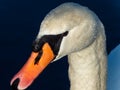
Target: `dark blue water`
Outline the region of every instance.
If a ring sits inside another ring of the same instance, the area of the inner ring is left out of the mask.
[[[57,6],[62,3],[68,1],[62,0],[55,1],[43,0],[44,1],[38,0],[0,0],[0,90],[11,90],[9,83],[14,74],[21,68],[28,58],[31,52],[31,49],[32,43],[36,36],[38,31],[39,31],[39,26],[44,17],[49,11]],[[75,0],[73,1],[89,7],[91,9],[97,14],[105,26],[107,39],[107,49],[108,53],[115,47],[120,43],[120,4],[119,0],[98,0],[100,1],[94,0]],[[45,70],[35,81],[28,89],[29,90],[69,90],[69,81],[67,76],[67,72],[68,66],[66,58],[64,58],[59,61],[49,65]]]

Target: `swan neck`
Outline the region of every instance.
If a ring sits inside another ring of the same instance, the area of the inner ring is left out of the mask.
[[[99,42],[97,40],[91,45],[85,49],[78,52],[72,53],[69,55],[68,56],[69,70],[68,74],[69,72],[70,86],[70,90],[106,90],[106,67],[107,63],[106,52],[104,48],[102,47],[105,47],[105,42],[103,41],[101,41],[103,39],[101,37],[101,40],[98,40],[102,42]]]

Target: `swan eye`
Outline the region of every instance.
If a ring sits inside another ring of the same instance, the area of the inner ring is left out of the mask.
[[[68,31],[67,31],[63,33],[62,32],[62,36],[67,36],[68,35]]]

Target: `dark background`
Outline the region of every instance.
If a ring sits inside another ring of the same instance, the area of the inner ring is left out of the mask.
[[[32,43],[38,33],[40,24],[46,14],[52,9],[64,2],[69,2],[66,0],[38,0],[0,0],[0,90],[11,90],[10,85],[10,81],[14,74],[16,74],[20,68],[21,68],[28,58],[31,52],[31,49]],[[118,0],[76,0],[70,1],[75,2],[88,7],[96,13],[103,23],[105,27],[107,39],[107,49],[108,53],[115,47],[120,43],[120,1]],[[67,63],[66,57],[58,61],[49,65],[43,72],[28,89],[29,90],[69,90],[69,81],[67,75],[68,64]]]

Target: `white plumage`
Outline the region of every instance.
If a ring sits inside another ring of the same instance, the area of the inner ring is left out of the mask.
[[[11,86],[12,84],[13,88],[23,89],[27,88],[44,68],[53,60],[54,61],[58,60],[62,57],[68,55],[69,68],[68,73],[69,73],[70,85],[70,90],[106,90],[106,70],[107,64],[106,43],[106,39],[103,25],[97,16],[90,10],[88,8],[75,3],[64,3],[51,11],[44,19],[42,23],[41,22],[40,30],[36,39],[37,41],[35,44],[36,47],[34,49],[28,61],[23,67],[14,77],[11,81]],[[54,42],[54,38],[50,39],[52,35],[56,36],[59,34],[66,32],[67,30],[68,34],[63,37],[59,37],[58,42]],[[53,52],[56,47],[58,51],[57,54]],[[41,46],[40,50],[38,49],[39,45],[41,45]],[[50,36],[49,37],[45,38],[46,35]],[[33,52],[37,49],[39,51],[35,52]]]
[[[87,8],[82,6],[75,3],[65,3],[52,10],[45,18],[42,23],[40,27],[40,31],[37,37],[38,38],[39,38],[44,35],[54,35],[62,33],[66,31],[70,32],[69,33],[66,37],[63,38],[58,55],[54,61],[66,55],[68,55],[69,68],[69,72],[70,86],[71,84],[70,90],[105,90],[106,88],[106,70],[107,60],[105,40],[104,28],[101,22],[98,18],[92,11]]]

